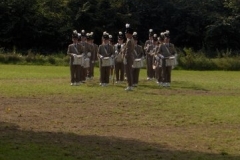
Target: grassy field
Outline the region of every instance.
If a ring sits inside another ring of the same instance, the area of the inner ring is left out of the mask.
[[[123,91],[127,84],[111,84],[107,87],[99,87],[98,82],[99,75],[97,67],[95,71],[95,78],[80,86],[70,86],[69,67],[51,66],[5,65],[0,65],[0,160],[73,160],[77,159],[130,160],[153,160],[157,159],[168,160],[240,160],[240,107],[239,103],[240,87],[240,72],[212,71],[195,71],[173,70],[172,75],[172,88],[163,88],[156,85],[155,81],[146,81],[146,70],[141,70],[140,82],[138,87],[131,92]]]

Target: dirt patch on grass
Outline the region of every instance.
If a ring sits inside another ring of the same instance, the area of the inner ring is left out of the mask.
[[[199,152],[219,154],[223,150],[228,148],[226,146],[233,145],[232,151],[233,153],[239,150],[238,147],[233,140],[224,141],[225,136],[234,136],[239,133],[237,125],[223,125],[219,126],[215,125],[209,126],[194,125],[186,126],[177,126],[164,124],[153,119],[149,118],[144,119],[147,115],[135,105],[133,105],[134,102],[118,102],[118,105],[111,101],[102,101],[101,98],[93,102],[91,98],[89,99],[79,96],[72,96],[54,95],[52,96],[38,96],[15,98],[0,97],[1,104],[0,111],[1,113],[0,122],[8,123],[12,123],[18,126],[20,130],[37,132],[66,133],[72,133],[78,135],[94,135],[108,137],[115,137],[140,141],[145,143],[162,145],[163,148],[168,148],[168,150],[186,150]],[[194,94],[208,94],[204,91],[198,91]],[[219,146],[219,142],[225,142]],[[169,94],[172,90],[168,90]]]

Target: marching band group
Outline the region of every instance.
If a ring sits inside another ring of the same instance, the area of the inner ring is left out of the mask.
[[[128,86],[125,90],[129,91],[133,90],[133,87],[137,87],[139,79],[140,68],[143,68],[143,61],[146,60],[147,80],[151,80],[156,79],[159,86],[170,87],[171,79],[171,71],[174,65],[176,65],[176,58],[177,54],[174,45],[170,41],[170,31],[161,32],[159,36],[154,33],[152,29],[149,30],[149,40],[146,41],[144,47],[138,44],[138,35],[130,26],[130,24],[126,24],[125,37],[122,32],[118,32],[118,40],[117,45],[113,43],[112,35],[110,35],[105,31],[102,36],[102,44],[98,46],[94,43],[93,32],[87,34],[83,29],[80,34],[75,30],[73,31],[72,38],[73,43],[68,46],[67,54],[70,56],[70,62],[71,84],[73,86],[77,86],[84,82],[88,79],[92,79],[94,76],[94,67],[96,62],[99,61],[100,81],[100,86],[107,86],[109,83],[109,79],[113,78],[113,83],[122,83],[126,78]],[[124,38],[126,38],[126,42],[124,44]],[[116,77],[116,81],[114,81]]]

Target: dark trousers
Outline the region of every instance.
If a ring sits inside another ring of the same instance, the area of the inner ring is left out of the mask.
[[[78,65],[70,65],[70,69],[71,79],[71,83],[73,83],[78,82],[76,83],[80,82],[80,67],[82,66]]]
[[[150,78],[154,78],[155,74],[155,72],[153,68],[153,57],[149,55],[148,54],[147,63],[147,76]]]
[[[116,77],[116,81],[120,81],[118,80],[123,81],[124,79],[124,66],[123,62],[116,62],[115,65],[115,71]]]
[[[100,58],[98,64],[99,62],[99,71],[100,77],[99,75],[100,79],[99,77],[99,82],[102,83],[101,80],[101,67],[102,69],[101,65],[101,61]]]
[[[80,80],[81,82],[86,80],[86,68],[85,68],[82,66],[81,65],[79,70],[80,76]]]
[[[132,87],[133,83],[133,76],[132,72],[133,74],[132,70],[133,60],[131,59],[127,59],[127,64],[123,66],[125,66],[125,68],[126,74],[128,86],[131,87]]]
[[[103,66],[105,67],[101,67],[100,72],[100,79],[101,83],[107,83],[108,85],[109,81],[110,71],[110,67],[108,66]]]
[[[163,60],[162,75],[163,73],[163,82],[166,82],[171,83],[171,74],[172,66],[166,66],[166,62],[167,61]]]
[[[155,73],[157,81],[159,82],[163,82],[162,69],[162,67],[158,67],[160,66],[156,67],[155,71],[156,75]]]
[[[83,66],[83,75],[82,79],[83,77],[82,81],[86,81],[87,74],[88,68],[84,68]]]
[[[95,63],[90,62],[90,66],[89,70],[88,77],[94,77],[94,69]]]
[[[138,84],[139,80],[139,78],[140,68],[134,68],[132,69],[133,71],[133,84]]]

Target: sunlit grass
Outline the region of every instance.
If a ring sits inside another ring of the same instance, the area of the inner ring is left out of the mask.
[[[164,88],[157,86],[156,81],[146,81],[146,70],[141,70],[139,86],[132,92],[123,91],[127,84],[114,84],[110,83],[108,87],[100,87],[98,82],[99,74],[99,69],[95,68],[95,79],[78,86],[70,86],[69,67],[9,65],[0,65],[0,83],[1,89],[0,96],[2,101],[0,122],[6,123],[8,132],[9,123],[13,123],[22,128],[22,132],[26,132],[31,135],[33,139],[22,140],[25,136],[19,135],[18,142],[12,141],[10,135],[0,135],[3,143],[0,150],[5,152],[3,158],[15,159],[14,152],[22,159],[28,157],[39,157],[35,159],[59,159],[63,154],[66,159],[81,159],[80,157],[87,159],[106,159],[118,159],[114,153],[121,155],[119,159],[126,157],[130,159],[162,159],[235,159],[239,158],[240,141],[239,137],[240,111],[239,105],[240,85],[240,72],[212,71],[195,71],[173,70],[171,88]],[[105,143],[100,140],[102,136],[132,139],[137,142],[133,144],[146,143],[141,147],[137,146],[133,149],[123,139],[114,143],[108,139],[104,139],[118,148],[127,148],[123,152],[113,149],[106,149]],[[87,139],[86,146],[78,142],[78,136],[93,136],[97,143],[93,145]],[[65,140],[60,143],[51,140],[51,134],[43,138],[45,131]],[[10,150],[15,143],[19,144],[20,149],[14,151]],[[39,142],[43,143],[50,142],[45,145],[31,141],[38,140],[38,136],[44,139]],[[28,151],[31,147],[33,155],[20,154]],[[52,155],[47,150],[60,152]],[[39,148],[43,148],[43,154],[39,155]],[[167,151],[163,151],[160,146],[165,147]],[[77,139],[70,142],[67,138]],[[73,134],[66,138],[64,137],[69,133]],[[61,132],[60,136],[54,132]],[[160,145],[154,149],[153,145]],[[81,152],[86,150],[86,154]],[[128,153],[132,150],[133,154]]]

